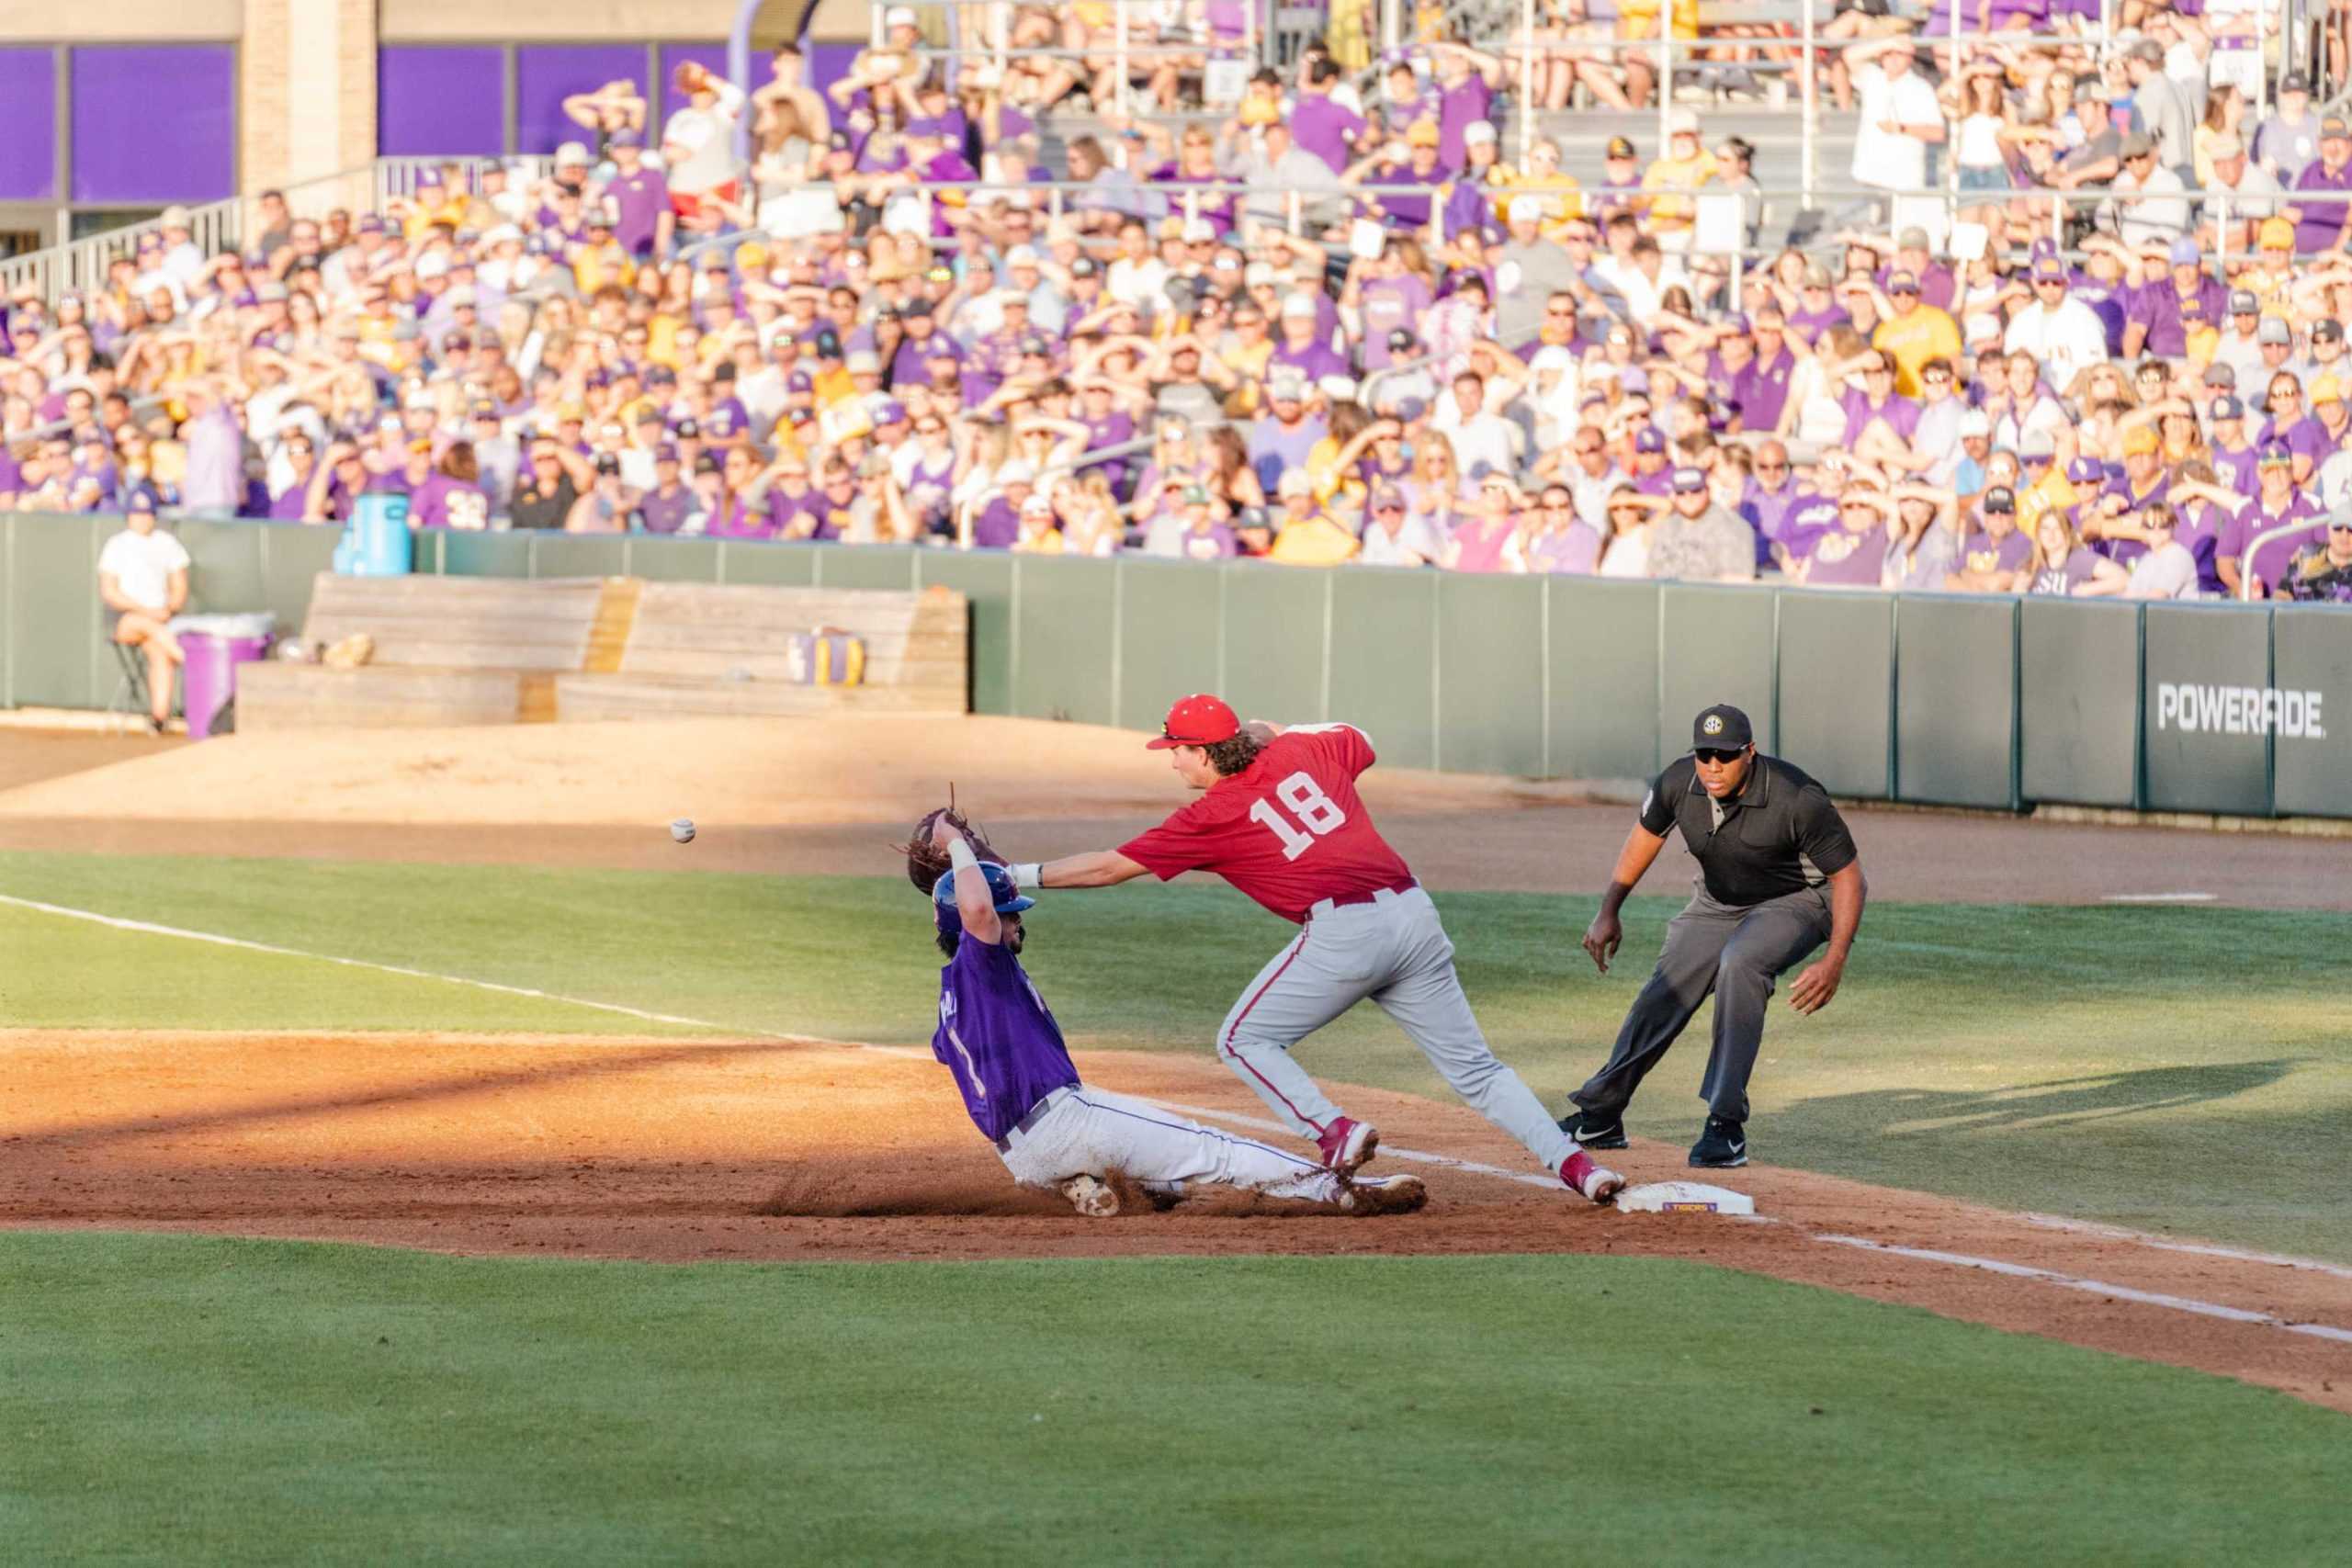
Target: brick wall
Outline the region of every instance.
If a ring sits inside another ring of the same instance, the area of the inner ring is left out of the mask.
[[[240,131],[243,183],[247,191],[298,183],[366,164],[374,156],[376,139],[376,0],[243,0]]]

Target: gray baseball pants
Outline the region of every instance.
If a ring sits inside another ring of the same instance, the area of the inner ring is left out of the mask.
[[[1464,996],[1453,962],[1454,950],[1427,892],[1414,886],[1401,893],[1382,892],[1369,904],[1317,907],[1296,939],[1264,966],[1218,1031],[1219,1055],[1292,1131],[1314,1138],[1342,1113],[1288,1053],[1295,1043],[1368,997],[1404,1029],[1457,1094],[1488,1121],[1521,1143],[1546,1169],[1555,1170],[1577,1149],[1517,1074],[1495,1057]]]
[[[1578,1106],[1592,1112],[1622,1113],[1644,1077],[1668,1049],[1712,991],[1715,997],[1713,1047],[1700,1092],[1714,1116],[1744,1122],[1749,1109],[1747,1093],[1777,977],[1826,942],[1832,922],[1826,888],[1810,888],[1743,908],[1714,901],[1702,887],[1686,908],[1670,921],[1657,965],[1627,1015],[1607,1064],[1571,1097]]]

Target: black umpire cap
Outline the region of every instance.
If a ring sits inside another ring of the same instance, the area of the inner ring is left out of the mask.
[[[1728,705],[1715,705],[1705,709],[1694,719],[1693,750],[1736,750],[1752,744],[1753,737],[1749,719],[1742,710]]]

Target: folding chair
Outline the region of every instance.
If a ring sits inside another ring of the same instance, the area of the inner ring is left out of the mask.
[[[143,649],[119,642],[110,636],[106,639],[115,654],[119,671],[119,680],[107,709],[110,719],[119,716],[129,724],[144,728],[150,716],[150,697],[145,655]]]

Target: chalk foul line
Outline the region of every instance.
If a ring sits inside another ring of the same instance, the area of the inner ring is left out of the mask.
[[[720,1023],[489,981],[319,953],[84,910],[0,893],[0,904],[132,932],[187,940],[238,950],[306,960],[592,1010],[647,1021],[750,1034],[775,1040],[821,1044],[834,1043],[815,1037]]]
[[[2267,1326],[2352,1345],[2352,1330],[2320,1324],[2290,1322],[2267,1313],[2227,1306],[2160,1292],[2150,1292],[2034,1267],[1928,1249],[1916,1248],[1830,1233],[1813,1233],[1811,1240],[1917,1260],[1934,1262],[2040,1281],[2070,1290],[2228,1321]]]
[[[469,977],[325,953],[81,909],[1,893],[0,904],[117,930],[364,970],[601,1011],[637,1020],[813,1045],[851,1048],[887,1055],[927,1059],[928,1052],[729,1024]],[[2265,1313],[2128,1288],[2030,1266],[1827,1233],[1802,1233],[1815,1241],[1921,1261],[1961,1267],[2211,1318],[2259,1325],[2352,1345],[2352,1330],[2320,1324],[2290,1322]],[[2022,1218],[2050,1229],[2071,1230],[2160,1249],[2193,1253],[2240,1262],[2286,1266],[2352,1279],[2352,1270],[2315,1260],[2179,1242],[2125,1229],[2029,1213]],[[1385,1147],[1393,1156],[1552,1190],[1560,1187],[1555,1176],[1504,1168],[1430,1151]],[[1163,1109],[1257,1131],[1285,1134],[1289,1129],[1270,1120],[1210,1108],[1153,1100]]]
[[[2352,1268],[2292,1256],[2243,1249],[2208,1243],[2187,1242],[2127,1228],[2029,1212],[2019,1217],[2042,1228],[2083,1234],[2107,1239],[2126,1241],[2154,1249],[2313,1272],[2352,1281]]]

